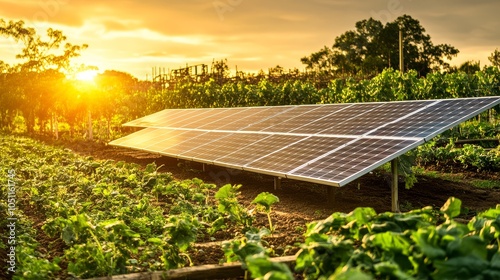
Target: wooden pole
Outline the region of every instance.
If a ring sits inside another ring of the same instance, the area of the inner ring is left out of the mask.
[[[398,191],[398,159],[396,158],[391,161],[392,181],[391,189],[392,207],[392,211],[395,212],[399,212]]]
[[[400,27],[399,32],[399,64],[400,72],[403,73],[404,71],[404,63],[403,58],[404,60],[403,53],[403,44],[402,31]]]
[[[281,177],[274,177],[274,189],[277,190],[281,189]]]

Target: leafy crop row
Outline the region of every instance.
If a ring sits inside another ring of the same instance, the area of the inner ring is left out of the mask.
[[[205,183],[198,179],[177,181],[168,173],[159,172],[154,163],[142,168],[138,165],[121,162],[95,160],[89,157],[83,158],[70,151],[45,145],[31,139],[2,135],[0,142],[1,163],[0,178],[2,193],[6,193],[8,170],[15,170],[17,206],[15,214],[19,221],[16,228],[16,256],[17,268],[15,279],[45,279],[61,276],[91,277],[152,270],[164,270],[181,267],[192,262],[188,253],[194,242],[214,238],[218,231],[230,229],[242,232],[252,227],[254,216],[237,201],[238,186],[226,185],[216,192],[215,185]],[[7,212],[7,200],[1,200],[0,209],[2,215]],[[7,219],[0,219],[0,227],[6,228]],[[7,242],[2,242],[1,249],[5,250]],[[2,232],[2,239],[7,238],[7,233]]]
[[[163,270],[185,266],[191,262],[189,251],[193,243],[213,238],[222,230],[233,230],[246,235],[223,244],[227,261],[239,260],[255,279],[292,279],[293,275],[288,267],[271,261],[263,237],[274,229],[269,213],[278,198],[269,193],[259,194],[252,202],[268,215],[269,229],[255,230],[253,213],[238,202],[238,186],[225,185],[219,189],[198,179],[179,181],[167,173],[161,173],[153,163],[141,169],[138,165],[121,162],[103,161],[80,157],[71,151],[44,145],[31,139],[2,135],[0,149],[2,156],[0,168],[1,193],[6,193],[8,170],[15,170],[17,190],[16,260],[17,264],[16,279],[45,279],[57,277],[90,277],[144,271]],[[310,279],[326,279],[331,276],[341,279],[451,279],[495,279],[500,277],[499,237],[500,233],[500,207],[479,214],[466,225],[453,220],[460,212],[460,200],[450,199],[438,212],[428,207],[402,214],[388,213],[376,214],[372,208],[359,208],[348,214],[334,213],[328,219],[310,224],[305,235],[306,239],[297,257],[296,272]],[[7,200],[0,200],[0,213],[7,213]],[[7,219],[0,219],[0,227],[7,228]],[[7,242],[1,242],[0,250],[7,250]],[[8,235],[2,231],[2,240]]]
[[[253,81],[243,79],[220,82],[213,78],[199,82],[188,79],[176,81],[175,87],[167,88],[159,88],[143,85],[130,77],[111,76],[103,80],[94,89],[84,89],[69,85],[60,78],[54,79],[47,77],[41,80],[49,88],[28,101],[31,107],[21,100],[15,90],[7,90],[2,99],[15,102],[0,102],[0,113],[4,115],[0,121],[0,128],[10,130],[23,130],[25,124],[28,131],[34,130],[35,118],[39,123],[41,132],[48,130],[50,115],[56,117],[62,128],[68,126],[71,131],[86,130],[89,110],[94,121],[94,135],[108,140],[117,136],[111,130],[118,127],[124,122],[168,108],[200,108],[284,105],[409,100],[433,99],[465,97],[500,96],[500,70],[495,67],[487,67],[471,75],[463,72],[449,73],[430,73],[425,77],[420,77],[415,70],[402,73],[388,68],[371,79],[362,79],[351,77],[326,81],[319,84],[311,81],[294,78],[278,81],[266,77]],[[16,85],[23,82],[15,79],[6,84],[6,88],[17,89]],[[24,114],[24,124],[16,115],[17,109]],[[68,98],[75,96],[79,98]]]
[[[305,235],[306,239],[297,255],[295,272],[300,273],[307,279],[485,279],[500,279],[500,205],[479,214],[466,225],[453,219],[461,213],[461,201],[451,197],[438,212],[430,206],[404,213],[384,213],[378,214],[371,208],[357,208],[349,214],[334,213],[327,219],[309,224]],[[243,266],[257,279],[293,279],[291,270],[286,266],[271,262],[266,250],[261,241],[261,236],[266,232],[254,233],[250,232],[242,239],[225,245],[226,255],[235,257],[243,262]]]
[[[255,84],[248,83],[241,81],[219,84],[212,80],[202,83],[186,81],[179,83],[175,89],[163,91],[150,91],[147,96],[147,103],[152,112],[167,108],[225,107],[248,106],[263,106],[299,104],[360,102],[412,100],[486,96],[495,96],[500,95],[500,72],[495,66],[471,75],[462,72],[452,73],[432,73],[421,79],[415,71],[409,71],[402,74],[398,71],[387,69],[370,80],[359,80],[352,78],[332,80],[326,87],[318,88],[311,82],[296,80],[291,80],[278,83],[264,79]]]
[[[453,168],[481,172],[479,171],[485,171],[496,172],[500,171],[500,147],[495,149],[487,150],[478,145],[465,144],[460,148],[456,147],[453,141],[444,146],[437,146],[436,141],[432,141],[419,147],[416,151],[416,159],[418,163],[423,166],[429,166],[431,165],[439,168],[448,170]]]
[[[496,138],[500,138],[500,123],[495,123],[472,121],[468,121],[470,122],[465,122],[441,134],[445,137],[456,139],[475,139]]]

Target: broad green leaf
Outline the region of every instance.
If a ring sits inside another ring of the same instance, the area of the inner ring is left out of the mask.
[[[370,280],[374,279],[374,277],[362,271],[358,268],[350,268],[346,269],[345,267],[340,267],[334,272],[336,273],[329,278],[329,279],[334,280],[350,280],[354,279],[359,280]]]
[[[478,214],[477,217],[482,217],[490,219],[496,220],[500,219],[500,204],[495,207],[497,208],[492,208]]]
[[[124,224],[124,222],[120,220],[116,219],[112,219],[104,221],[103,221],[99,223],[99,227],[100,226],[107,229],[111,228],[117,225]]]
[[[291,273],[273,270],[267,273],[263,277],[259,278],[254,279],[256,280],[291,280],[295,279]]]
[[[246,263],[245,261],[248,256],[260,254],[265,254],[265,248],[260,245],[259,243],[253,242],[248,242],[250,243],[245,243],[244,245],[239,247],[238,249],[234,250],[234,254],[237,255],[239,260],[244,264],[242,268],[247,269]]]
[[[381,262],[374,265],[374,268],[378,275],[382,276],[382,279],[388,278],[405,279],[414,279],[414,278],[402,271],[400,267],[395,263],[387,261],[388,262]],[[388,277],[391,276],[393,277]]]
[[[162,239],[154,237],[153,238],[149,238],[147,241],[153,244],[157,245],[161,245],[163,243]]]
[[[188,249],[192,242],[194,242],[196,239],[197,230],[196,219],[189,215],[185,214],[186,215],[171,216],[168,221],[170,222],[165,226],[170,236],[169,243],[177,245],[182,252]]]
[[[442,248],[438,247],[439,238],[435,229],[436,228],[428,228],[426,229],[420,229],[416,232],[412,234],[412,238],[419,247],[423,254],[432,260],[437,259],[441,259],[446,256],[446,252]]]
[[[440,209],[445,215],[448,219],[451,219],[460,215],[461,209],[461,200],[453,197],[450,197],[446,202]]]
[[[69,225],[63,228],[61,236],[63,240],[67,245],[71,245],[75,240],[76,242],[76,235],[74,229],[75,228],[71,225]]]
[[[394,232],[402,232],[402,230],[400,226],[399,226],[394,222],[388,221],[388,222],[373,224],[371,225],[371,229],[372,233],[389,232],[387,231]]]
[[[408,251],[411,245],[409,241],[401,234],[390,232],[384,232],[382,233],[378,233],[371,236],[371,240],[372,244],[381,248],[386,251],[393,252],[401,252],[404,254],[408,254]]]
[[[466,236],[462,238],[458,238],[452,242],[449,243],[447,247],[447,252],[449,257],[468,256],[473,256],[486,261],[487,255],[487,247],[486,249],[487,244],[478,236]]]
[[[335,231],[346,224],[347,219],[347,215],[345,213],[335,212],[327,218],[323,220],[309,223],[307,226],[307,228],[305,236],[308,236],[312,234],[319,233],[326,233],[331,231]]]
[[[371,222],[373,218],[377,215],[376,211],[374,209],[370,207],[358,207],[352,212],[351,213],[354,217],[356,219],[356,223],[360,225],[366,225],[370,222]]]
[[[471,256],[464,256],[462,257],[451,258],[446,260],[437,260],[433,263],[437,270],[433,273],[434,279],[483,279],[481,278],[474,278],[482,274],[482,272],[488,268],[488,262],[479,258]]]
[[[263,237],[270,234],[270,231],[266,228],[262,228],[257,232],[254,230],[247,231],[245,234],[245,238],[247,239],[247,242],[259,242],[262,240],[262,236]]]
[[[496,252],[493,256],[491,260],[491,267],[492,267],[496,269],[500,270],[500,252]]]
[[[260,253],[255,255],[250,255],[245,258],[246,265],[251,274],[252,278],[259,279],[292,280],[295,279],[294,278],[288,266],[282,263],[272,262],[264,253]]]
[[[217,199],[227,199],[231,198],[235,196],[235,191],[232,185],[228,184],[227,184],[223,186],[216,192],[215,197]]]
[[[260,205],[264,207],[265,207],[266,211],[270,211],[272,205],[278,202],[279,202],[279,198],[275,195],[271,193],[267,192],[261,192],[252,202],[252,203]]]
[[[147,165],[144,170],[146,174],[147,173],[152,173],[156,171],[156,165],[155,163],[151,163]]]

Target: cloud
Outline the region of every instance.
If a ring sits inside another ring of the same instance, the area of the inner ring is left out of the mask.
[[[465,0],[422,1],[404,0],[383,0],[361,1],[339,0],[334,1],[320,0],[303,1],[295,0],[256,1],[240,0],[214,0],[168,1],[158,0],[136,1],[58,0],[31,1],[0,0],[2,8],[1,17],[5,19],[23,19],[29,24],[36,25],[40,31],[52,27],[63,30],[71,43],[78,44],[88,43],[90,47],[82,55],[82,60],[89,64],[104,67],[126,67],[115,70],[129,71],[133,74],[144,73],[153,66],[161,64],[168,68],[175,68],[186,63],[211,63],[212,59],[228,58],[229,65],[238,65],[239,70],[257,70],[280,65],[286,68],[304,68],[299,59],[326,46],[331,46],[336,36],[353,29],[356,22],[371,17],[384,21],[392,20],[403,14],[408,14],[420,21],[435,44],[448,43],[462,51],[455,63],[477,55],[481,61],[488,61],[484,53],[490,53],[497,47],[500,36],[500,23],[497,19],[497,12],[500,8],[497,0],[485,0],[473,3]],[[2,56],[5,51],[0,50]]]

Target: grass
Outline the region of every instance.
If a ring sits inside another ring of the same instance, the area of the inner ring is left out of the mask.
[[[500,189],[500,181],[492,179],[488,180],[475,178],[471,178],[462,173],[447,173],[436,171],[426,170],[422,167],[418,167],[414,170],[418,176],[424,176],[430,178],[436,179],[440,179],[453,182],[463,182],[471,185],[477,188],[486,189]],[[389,173],[391,172],[390,167],[390,163],[381,166],[379,170]]]
[[[487,189],[493,189],[500,188],[500,181],[494,180],[488,180],[473,178],[467,178],[464,174],[460,173],[445,173],[434,171],[420,170],[420,175],[422,175],[431,178],[435,178],[449,181],[454,182],[464,182],[470,184],[476,188]]]
[[[486,189],[493,189],[500,188],[500,181],[484,180],[474,179],[476,180],[472,180],[471,183],[474,187]]]

